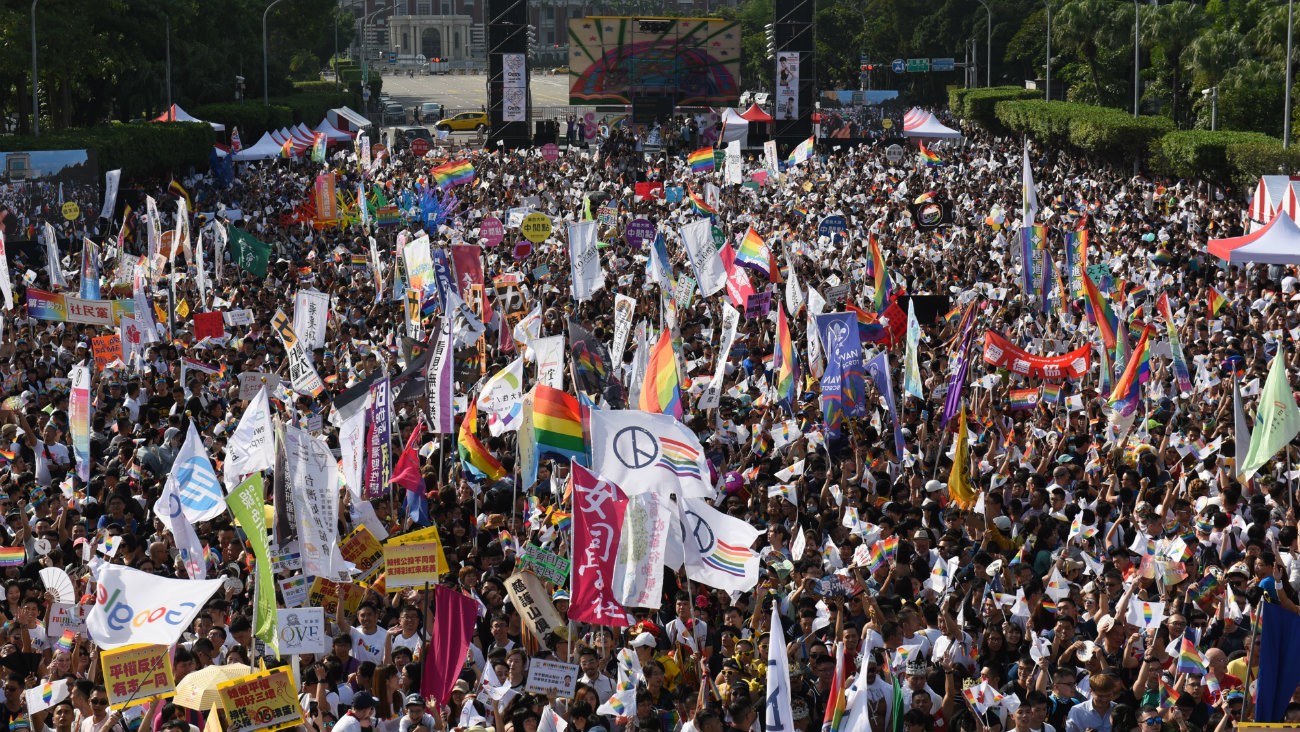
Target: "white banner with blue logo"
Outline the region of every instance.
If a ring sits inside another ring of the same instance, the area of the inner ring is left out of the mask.
[[[96,574],[96,601],[86,619],[86,626],[90,636],[102,651],[131,644],[142,643],[168,646],[176,643],[183,631],[189,628],[194,618],[207,602],[224,585],[224,579],[204,580],[182,580],[165,578],[120,565],[105,563]]]
[[[186,440],[176,457],[166,485],[167,489],[173,490],[178,498],[184,516],[193,524],[214,518],[226,510],[225,497],[209,456],[191,420]]]

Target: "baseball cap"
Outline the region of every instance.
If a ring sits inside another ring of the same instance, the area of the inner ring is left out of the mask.
[[[656,646],[656,643],[653,635],[648,632],[642,632],[633,639],[629,645],[633,648],[642,647],[647,647],[652,648]]]
[[[999,530],[1005,532],[1011,530],[1012,524],[1010,518],[1004,515],[995,517],[993,523]]]
[[[355,696],[351,705],[354,710],[367,709],[374,708],[376,704],[376,700],[369,693],[360,693]]]
[[[405,706],[417,706],[424,707],[425,703],[419,693],[413,693],[406,696],[405,701]]]

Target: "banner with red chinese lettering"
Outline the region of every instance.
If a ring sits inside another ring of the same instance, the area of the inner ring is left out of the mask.
[[[573,507],[574,552],[571,561],[572,598],[569,616],[571,620],[610,626],[628,626],[627,613],[618,601],[613,588],[616,561],[628,499],[619,487],[573,462],[571,468]]]
[[[176,691],[172,664],[168,646],[149,644],[137,644],[102,651],[100,659],[110,706],[117,709],[148,703],[154,699],[172,697]]]
[[[334,172],[325,172],[317,176],[314,189],[315,197],[315,220],[318,225],[327,225],[335,222],[338,217],[337,207],[336,184]]]
[[[1088,372],[1092,350],[1090,346],[1085,346],[1062,355],[1049,357],[1033,355],[1013,344],[1003,336],[992,331],[986,331],[983,356],[986,363],[999,367],[1005,368],[1014,373],[1035,378],[1079,378]]]
[[[219,684],[216,688],[227,716],[226,732],[252,732],[263,729],[272,732],[297,726],[304,721],[293,682],[287,670],[278,669],[273,671],[260,671]]]

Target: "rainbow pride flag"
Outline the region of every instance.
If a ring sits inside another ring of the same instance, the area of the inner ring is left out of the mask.
[[[753,228],[749,227],[736,252],[734,263],[762,272],[765,277],[771,278],[771,254],[764,240]]]
[[[1042,388],[1042,398],[1044,403],[1054,405],[1060,403],[1061,384],[1044,384]]]
[[[1183,635],[1177,665],[1177,673],[1190,673],[1204,676],[1207,672],[1207,665],[1204,658],[1199,651],[1196,645],[1187,637]]]
[[[646,371],[644,384],[640,393],[639,408],[646,412],[668,414],[680,419],[682,415],[679,380],[670,329],[664,329],[652,349]]]
[[[1089,321],[1095,323],[1102,337],[1104,347],[1108,350],[1114,350],[1116,341],[1116,330],[1118,326],[1118,321],[1107,299],[1103,297],[1096,284],[1085,271],[1081,275],[1084,291],[1087,314]]]
[[[461,161],[450,162],[434,168],[430,171],[440,189],[472,182],[476,175],[475,170],[468,160],[459,160]]]
[[[537,454],[549,453],[585,462],[586,444],[583,433],[580,406],[572,395],[541,383],[535,386],[532,400],[533,420],[533,432],[537,447]]]
[[[926,166],[931,167],[936,167],[941,166],[944,164],[942,159],[925,145],[923,141],[920,144],[920,154],[924,161]]]
[[[22,547],[0,547],[0,567],[9,567],[22,566],[26,560],[25,549]]]
[[[1208,310],[1211,318],[1215,318],[1218,314],[1227,304],[1227,299],[1216,289],[1210,286],[1208,296]]]
[[[1173,367],[1179,389],[1183,394],[1191,394],[1192,386],[1189,368],[1181,344],[1180,338],[1168,300],[1167,293],[1162,293],[1157,300],[1156,309],[1165,320]]]
[[[1028,388],[1024,389],[1012,389],[1009,393],[1009,401],[1008,408],[1012,410],[1022,410],[1031,409],[1036,406],[1039,400],[1039,391],[1035,388]]]
[[[845,681],[846,672],[844,654],[844,644],[837,645],[835,673],[832,679],[822,726],[822,732],[842,732],[846,708]]]
[[[888,305],[888,297],[891,286],[890,281],[876,235],[874,233],[869,236],[869,244],[871,256],[871,265],[874,277],[874,307],[878,313],[883,313]]]
[[[792,406],[796,403],[798,388],[798,367],[793,349],[791,333],[786,314],[778,301],[778,315],[776,347],[774,353],[774,361],[776,368],[776,391],[780,398]]]
[[[693,173],[703,173],[715,170],[715,161],[712,147],[704,147],[691,152],[687,157],[687,161]]]
[[[1118,405],[1122,415],[1127,416],[1136,409],[1140,401],[1140,385],[1150,379],[1150,346],[1149,341],[1152,328],[1148,325],[1143,331],[1140,340],[1135,347],[1124,371],[1117,381],[1109,398],[1109,404]]]
[[[687,196],[692,207],[698,214],[708,216],[716,215],[718,211],[707,203],[703,198],[688,188],[687,191]]]
[[[494,482],[504,477],[506,473],[500,462],[490,454],[474,433],[477,426],[477,407],[476,400],[472,400],[460,426],[458,436],[458,454],[463,465],[471,471],[486,478],[490,482]]]
[[[288,138],[283,144],[280,150],[280,157],[285,158],[290,158],[294,156],[294,146],[292,138]]]

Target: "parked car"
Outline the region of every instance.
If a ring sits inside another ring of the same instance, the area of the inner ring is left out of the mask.
[[[383,121],[384,125],[404,125],[407,121],[407,111],[401,104],[395,103],[389,103],[384,106]]]
[[[442,120],[435,125],[435,129],[453,131],[480,131],[486,129],[490,123],[486,112],[463,112]]]
[[[444,108],[442,104],[434,102],[421,103],[419,110],[421,123],[430,124],[442,119],[444,112]]]
[[[411,141],[418,138],[427,141],[431,147],[437,146],[427,127],[403,125],[386,128],[384,132],[384,142],[392,151],[399,152],[407,150]]]

